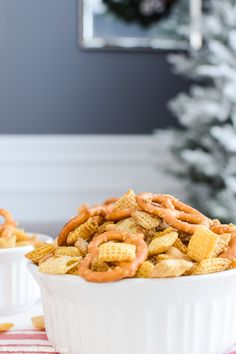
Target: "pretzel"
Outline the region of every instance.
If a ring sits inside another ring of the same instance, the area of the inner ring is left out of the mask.
[[[117,221],[130,217],[131,215],[132,210],[128,208],[127,209],[119,210],[114,210],[114,209],[109,213],[108,214],[106,218],[108,220]]]
[[[118,201],[116,200],[120,199],[116,197],[112,197],[107,199],[103,202],[103,205],[107,205],[114,204],[116,202]]]
[[[10,227],[8,226],[16,227],[17,224],[16,223],[13,218],[11,213],[8,211],[4,209],[0,209],[0,216],[2,216],[4,220],[4,221],[0,226],[0,231],[4,230],[5,227]]]
[[[231,224],[227,225],[229,224],[222,225],[221,223],[221,225],[217,225],[212,227],[211,230],[217,234],[221,235],[229,233],[230,235],[231,233],[231,239],[229,243],[229,247],[225,248],[227,249],[218,256],[221,258],[226,258],[232,260],[235,258],[236,258],[236,225]]]
[[[79,266],[79,275],[85,279],[92,282],[109,282],[119,280],[125,278],[134,276],[138,268],[147,258],[147,246],[143,238],[143,234],[132,234],[126,233],[116,230],[112,230],[104,233],[94,238],[90,243],[88,249],[88,253],[84,259],[81,262]],[[99,255],[99,245],[112,240],[116,240],[121,241],[132,244],[136,246],[136,258],[132,261],[119,262],[115,268],[105,272],[96,272],[90,269],[91,264],[95,258]]]
[[[78,227],[87,221],[90,217],[95,216],[100,216],[105,217],[105,216],[107,212],[105,207],[99,205],[89,208],[86,206],[83,207],[83,212],[73,218],[67,222],[59,233],[57,243],[58,241],[58,246],[66,246],[67,242],[67,238],[69,234],[75,230]]]
[[[96,215],[97,212],[100,216],[101,214],[101,213],[105,215],[111,213],[112,210],[114,205],[117,201],[120,198],[115,197],[111,197],[107,199],[101,204],[94,205],[93,207],[88,207],[90,206],[86,203],[82,204],[83,205],[79,208],[79,212],[82,213],[88,211],[86,212],[90,212],[95,215]]]
[[[6,224],[6,225],[2,227],[2,229],[1,236],[5,238],[9,238],[9,237],[13,236],[15,230],[15,226],[11,224]]]
[[[173,196],[161,194],[141,193],[136,198],[138,204],[140,208],[149,213],[157,216],[161,218],[168,224],[177,229],[188,233],[193,234],[196,229],[199,225],[210,226],[210,220],[205,216],[195,209],[173,197]]]
[[[124,194],[121,198],[112,197],[105,200],[102,205],[99,204],[89,208],[87,204],[83,204],[81,208],[79,209],[81,213],[86,212],[90,213],[93,215],[102,215],[106,217],[106,220],[111,221],[118,221],[127,218],[131,216],[132,207],[132,202],[136,203],[135,199],[135,195],[133,191],[131,190],[130,190]],[[124,207],[120,208],[120,204],[122,205],[126,205],[125,209]]]

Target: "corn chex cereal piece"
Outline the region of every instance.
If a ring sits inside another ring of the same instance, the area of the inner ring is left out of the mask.
[[[231,239],[231,234],[227,233],[226,234],[222,234],[218,236],[223,240],[224,240],[225,244],[225,247],[227,247]]]
[[[231,234],[226,234],[228,233],[219,235],[219,247],[221,247],[220,252],[218,254],[222,252],[222,250],[223,252],[225,248],[229,246],[229,243],[231,239]]]
[[[27,253],[25,256],[27,258],[32,261],[32,262],[37,264],[40,260],[48,254],[53,253],[54,253],[55,249],[55,246],[52,244],[44,244],[43,246]]]
[[[171,247],[167,250],[166,255],[167,255],[173,258],[174,259],[181,259],[189,261],[191,261],[191,259],[185,254],[181,252],[178,248],[174,247]]]
[[[160,278],[173,277],[177,277],[182,275],[187,271],[192,268],[193,264],[192,262],[187,261],[179,259],[171,259],[167,260],[164,260],[156,264],[153,271],[151,275],[152,278]]]
[[[81,256],[85,256],[87,253],[89,243],[85,240],[81,238],[78,238],[74,245],[78,250],[79,251],[79,255]]]
[[[130,261],[134,260],[136,256],[136,246],[131,244],[125,243],[121,243],[110,242],[102,244],[99,248],[99,261],[102,262],[113,262]]]
[[[45,246],[45,242],[39,241],[37,240],[33,242],[33,246],[35,249],[40,248],[44,246]]]
[[[230,266],[231,261],[229,259],[223,258],[221,258],[217,257],[219,258],[215,258],[205,259],[203,260],[198,264],[194,266],[192,271],[191,274],[194,275],[198,275],[211,273],[223,271],[229,268]]]
[[[228,245],[231,238],[231,235],[229,234],[221,234],[223,235],[218,235],[218,239],[216,247],[213,254],[213,257],[217,257],[219,254],[223,252]]]
[[[17,229],[17,227],[14,231],[14,235],[16,236],[16,240],[19,241],[27,241],[33,238],[35,236],[31,236],[26,233],[23,229]]]
[[[134,219],[135,218],[129,217],[131,218],[127,218],[120,221],[115,224],[115,228],[120,231],[122,232],[139,233],[140,233],[142,229],[137,225]]]
[[[148,251],[149,255],[157,254],[165,252],[174,244],[178,236],[178,233],[174,231],[171,232],[163,236],[158,237],[151,241],[150,245],[149,243]]]
[[[35,329],[42,331],[46,330],[45,329],[44,317],[42,316],[35,316],[31,318],[32,324]]]
[[[132,212],[132,216],[137,224],[144,228],[144,229],[149,230],[159,226],[160,222],[160,219],[145,212],[143,211],[135,210]]]
[[[13,323],[0,323],[0,333],[3,332],[9,331],[14,325]]]
[[[108,221],[104,222],[104,223],[100,225],[96,231],[97,234],[99,235],[109,230],[109,227],[107,227],[113,225],[114,227],[114,221]]]
[[[204,259],[212,258],[214,257],[217,250],[217,248],[219,240],[219,236],[208,229],[202,226],[199,226],[194,233],[191,238],[188,245],[187,254],[189,257],[197,262],[199,262]]]
[[[141,278],[150,278],[152,272],[154,268],[153,262],[152,264],[150,261],[145,261],[138,269],[136,273],[136,277]]]
[[[8,248],[15,247],[16,245],[16,236],[14,235],[7,237],[1,237],[0,240],[0,248]]]
[[[71,246],[65,247],[67,246],[61,246],[63,247],[58,247],[56,248],[54,253],[56,257],[57,256],[63,255],[75,257],[77,256],[80,256],[80,253],[77,247]]]
[[[97,257],[92,261],[91,266],[91,270],[100,272],[104,272],[109,270],[109,267],[107,263],[100,261],[98,257]]]
[[[113,208],[114,208],[114,210],[130,209],[139,209],[139,208],[136,201],[136,197],[134,191],[131,189],[129,189],[123,196],[116,201]]]
[[[159,231],[158,231],[153,234],[153,239],[163,236],[170,233],[171,232],[176,231],[171,227],[169,227],[163,230]]]
[[[161,254],[160,254],[156,256],[156,262],[160,262],[160,261],[169,259],[173,259],[173,257],[165,253]]]
[[[187,252],[187,248],[179,238],[177,238],[177,240],[175,242],[173,246],[180,250],[182,253],[186,254]]]
[[[40,264],[38,269],[40,273],[41,272],[51,274],[64,274],[68,272],[71,269],[75,267],[79,264],[79,262],[81,259],[81,257],[60,256],[59,256],[55,257],[51,257],[44,262]]]
[[[68,235],[67,242],[68,245],[74,245],[78,238],[87,239],[89,239],[95,232],[98,228],[97,216],[93,217],[90,217],[86,222],[79,226],[73,231]]]

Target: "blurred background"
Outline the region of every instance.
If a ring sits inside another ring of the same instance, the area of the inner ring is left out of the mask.
[[[0,0],[0,179],[0,191],[1,207],[9,209],[24,227],[36,231],[47,232],[55,235],[64,221],[77,212],[79,205],[84,202],[95,203],[108,197],[122,194],[129,188],[134,188],[136,192],[149,191],[160,193],[173,193],[212,217],[217,217],[224,221],[234,221],[236,213],[236,135],[235,131],[236,113],[236,0],[134,0]]]
[[[109,52],[105,50],[85,50],[78,45],[79,35],[78,30],[82,16],[82,8],[77,0],[0,0],[0,93],[0,117],[5,124],[1,124],[0,132],[8,134],[138,134],[151,133],[155,128],[175,125],[176,121],[166,109],[166,102],[179,91],[187,87],[186,80],[174,77],[164,55],[158,51],[149,52],[141,51],[114,50]],[[96,0],[91,1],[96,4]]]

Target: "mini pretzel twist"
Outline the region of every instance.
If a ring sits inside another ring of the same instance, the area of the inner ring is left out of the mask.
[[[180,231],[183,231],[188,233],[193,234],[198,226],[201,225],[208,227],[210,226],[210,220],[205,216],[195,209],[173,197],[174,196],[167,195],[147,193],[140,193],[136,198],[138,204],[141,209],[149,213],[157,216],[163,219],[166,223]]]
[[[0,209],[0,216],[2,216],[4,220],[4,221],[0,226],[0,230],[2,230],[5,226],[9,226],[10,225],[16,227],[17,224],[16,223],[13,218],[12,214],[8,211],[4,209]]]
[[[104,233],[94,238],[90,243],[88,248],[88,252],[85,258],[80,263],[78,272],[80,276],[89,281],[94,282],[109,282],[119,280],[125,278],[134,276],[138,268],[147,258],[147,246],[143,238],[143,234],[131,234],[115,230],[111,230]],[[127,261],[119,262],[117,266],[113,269],[109,269],[109,271],[102,272],[102,271],[98,272],[91,270],[90,267],[93,261],[99,254],[99,246],[104,243],[113,240],[122,241],[136,246],[136,255],[135,259],[131,261]]]
[[[94,206],[96,207],[89,208],[87,207],[83,209],[83,212],[78,215],[74,217],[66,223],[60,232],[58,236],[58,246],[65,246],[67,245],[67,241],[68,235],[72,232],[78,227],[86,222],[90,217],[97,216],[105,217],[106,213],[106,209],[102,206]]]
[[[1,225],[0,223],[0,228],[1,236],[6,238],[12,236],[16,226],[17,225],[13,218],[11,213],[4,209],[0,209],[0,216],[2,216],[4,220],[4,221]]]
[[[107,199],[103,202],[103,205],[108,205],[116,203],[119,198],[115,197],[111,197]]]

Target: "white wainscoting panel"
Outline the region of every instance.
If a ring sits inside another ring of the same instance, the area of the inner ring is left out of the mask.
[[[38,136],[12,135],[0,136],[0,207],[6,208],[12,211],[16,219],[23,223],[61,223],[76,213],[78,207],[82,202],[95,203],[101,201],[111,196],[119,196],[129,188],[134,188],[136,192],[145,191],[180,193],[180,188],[174,183],[173,178],[167,176],[160,171],[159,162],[163,159],[168,159],[172,164],[171,159],[166,150],[166,135],[160,134],[156,136],[142,135],[138,136],[94,135],[72,135],[56,136],[44,135]]]

